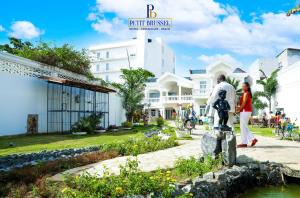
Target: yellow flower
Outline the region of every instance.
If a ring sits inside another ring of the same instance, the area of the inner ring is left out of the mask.
[[[123,191],[122,187],[116,187],[116,189],[115,189],[118,194],[123,194],[124,193],[124,189]]]
[[[172,179],[169,177],[167,177],[167,181],[170,181]]]
[[[168,171],[165,173],[170,174],[171,174],[171,171]]]
[[[61,190],[62,193],[66,192],[68,189],[66,186],[65,188]]]
[[[189,193],[189,196],[193,197],[193,193]]]
[[[172,178],[171,181],[172,182],[176,182],[176,179]]]
[[[132,147],[137,148],[139,146],[136,144]]]

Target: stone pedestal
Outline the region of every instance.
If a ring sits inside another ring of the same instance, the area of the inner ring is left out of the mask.
[[[220,154],[223,151],[224,163],[227,165],[231,166],[235,164],[236,164],[236,137],[233,133],[232,131],[223,131],[215,130],[214,132],[210,133],[205,133],[202,138],[201,143],[201,148],[204,155],[210,155],[214,158]]]
[[[236,157],[237,153],[236,148],[236,137],[231,131],[229,132],[225,132],[225,139],[222,139],[222,150],[224,159],[224,163],[227,165],[231,166],[236,164]]]
[[[202,138],[201,143],[201,148],[203,152],[204,155],[211,155],[214,159],[220,153],[222,152],[221,143],[222,139],[217,136],[218,135],[207,133],[205,133]]]

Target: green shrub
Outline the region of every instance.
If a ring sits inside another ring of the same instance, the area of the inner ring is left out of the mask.
[[[192,157],[188,159],[179,159],[176,161],[175,168],[175,172],[178,176],[185,177],[195,177],[211,171],[213,171],[221,167],[222,165],[222,159],[220,158],[216,160],[213,160],[212,157],[208,156],[205,156],[203,159],[199,160],[194,157]]]
[[[156,119],[156,123],[158,127],[162,127],[165,123],[164,119],[162,118],[164,117],[159,117],[157,118]]]
[[[96,126],[100,124],[100,120],[101,116],[100,115],[92,114],[92,115],[85,117],[80,118],[78,122],[77,122],[73,125],[71,130],[74,132],[88,132],[86,133],[91,134],[95,132]]]
[[[132,126],[132,123],[128,121],[126,121],[122,123],[122,127],[129,128],[133,127]]]
[[[87,174],[82,176],[72,177],[67,177],[66,182],[66,187],[61,191],[64,197],[70,198],[77,197],[114,197],[122,197],[138,195],[147,195],[151,193],[155,197],[161,196],[162,197],[170,197],[175,188],[174,185],[175,179],[171,176],[169,172],[165,173],[158,171],[152,173],[148,173],[140,172],[138,168],[138,164],[137,160],[128,160],[125,166],[120,167],[120,176],[115,176],[111,175],[106,171],[101,179],[96,176],[92,176]]]
[[[175,141],[175,138],[170,138],[167,140],[162,140],[157,136],[152,136],[154,137],[147,138],[135,139],[131,139],[121,142],[117,142],[103,145],[101,149],[104,151],[117,151],[119,154],[124,155],[136,155],[149,152],[160,150],[176,146],[179,144]]]
[[[176,137],[176,131],[174,127],[168,127],[170,126],[166,127],[165,129],[161,130],[162,133],[167,134],[173,137]]]

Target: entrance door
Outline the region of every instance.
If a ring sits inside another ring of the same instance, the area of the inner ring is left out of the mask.
[[[172,115],[173,109],[166,109],[165,112],[165,119],[170,120],[172,119]]]

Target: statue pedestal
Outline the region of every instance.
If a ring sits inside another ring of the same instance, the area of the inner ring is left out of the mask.
[[[231,166],[235,164],[236,164],[236,154],[237,156],[236,149],[236,137],[233,133],[232,131],[225,131],[215,130],[211,133],[205,133],[202,138],[201,143],[201,148],[204,155],[210,155],[214,158],[218,156],[222,151],[223,153],[224,163],[227,165]]]

